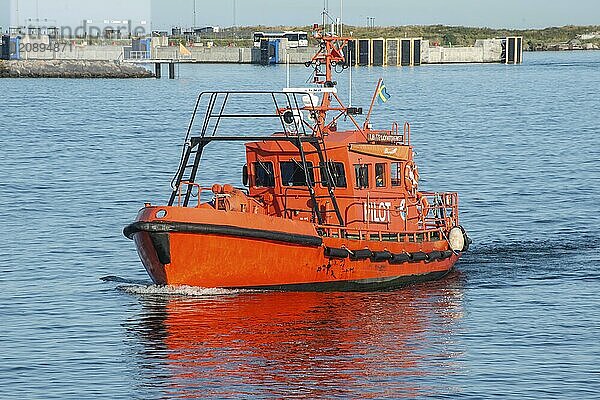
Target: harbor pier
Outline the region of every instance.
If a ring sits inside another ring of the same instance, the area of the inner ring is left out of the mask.
[[[292,64],[302,64],[311,59],[316,47],[290,47],[285,39],[265,43],[259,47],[234,47],[169,45],[169,41],[164,38],[132,39],[129,43],[95,44],[72,40],[57,40],[44,36],[37,37],[21,36],[15,38],[7,37],[3,38],[2,59],[39,60],[124,61],[144,64],[148,60],[170,60],[176,62],[249,64],[282,64],[288,61]],[[503,63],[518,64],[522,62],[523,37],[477,40],[472,47],[439,46],[421,38],[378,38],[374,39],[358,38],[349,41],[347,52],[349,64],[359,66],[417,66],[425,64],[478,63]]]
[[[260,46],[247,47],[187,46],[180,44],[174,47],[165,37],[138,39],[133,39],[127,42],[91,44],[85,41],[52,39],[48,36],[23,36],[11,37],[6,35],[2,37],[1,57],[4,61],[0,77],[16,76],[39,77],[60,76],[69,77],[113,77],[117,78],[162,76],[162,64],[168,64],[168,77],[174,80],[176,73],[175,64],[188,63],[266,64],[305,64],[318,49],[314,46],[291,47],[286,39],[260,42]],[[510,37],[510,38],[477,40],[473,47],[441,47],[421,38],[402,38],[350,39],[346,49],[347,63],[353,66],[387,66],[412,67],[427,64],[490,63],[521,64],[523,60],[523,37]],[[154,74],[141,65],[152,67],[154,63]]]

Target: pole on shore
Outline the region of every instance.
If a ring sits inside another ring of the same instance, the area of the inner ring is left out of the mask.
[[[237,4],[236,0],[233,0],[233,27],[236,28],[237,26]]]
[[[352,92],[353,88],[352,75],[353,65],[352,65],[354,61],[350,56],[348,53],[347,62],[349,66],[349,105],[351,108],[352,104]]]
[[[16,20],[18,31],[20,31],[20,22],[19,5],[19,0],[16,0],[16,7],[15,11],[16,15]],[[17,32],[18,35],[21,32]]]
[[[342,36],[343,36],[343,0],[340,0],[340,22],[339,35]]]
[[[290,86],[290,55],[288,54],[286,54],[286,87],[289,88]]]
[[[196,13],[196,0],[193,0],[193,25],[192,29],[195,29],[197,24]]]

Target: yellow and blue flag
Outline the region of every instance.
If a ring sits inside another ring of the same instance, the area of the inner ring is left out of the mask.
[[[381,104],[387,102],[391,97],[388,93],[385,85],[383,81],[382,81],[379,87],[377,94],[377,99],[379,104]]]

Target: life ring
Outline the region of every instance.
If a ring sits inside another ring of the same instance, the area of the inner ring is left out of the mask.
[[[416,192],[418,187],[419,175],[417,166],[411,161],[406,163],[404,176],[405,184],[406,189],[410,192]]]

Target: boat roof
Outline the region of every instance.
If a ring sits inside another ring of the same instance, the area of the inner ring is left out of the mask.
[[[328,151],[334,151],[340,149],[345,149],[351,152],[371,156],[403,161],[410,159],[410,154],[413,148],[409,145],[405,144],[377,142],[367,142],[364,132],[356,130],[350,130],[346,131],[336,132],[323,137]],[[298,154],[298,148],[295,143],[288,140],[272,140],[268,141],[257,141],[246,143],[247,150],[252,152],[274,154]],[[305,147],[305,152],[310,153],[316,150],[306,142]],[[275,133],[272,137],[280,137],[283,139],[286,137],[284,133]]]

